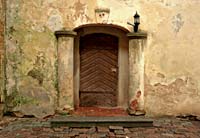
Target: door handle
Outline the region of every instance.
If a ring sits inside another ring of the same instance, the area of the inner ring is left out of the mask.
[[[115,73],[117,72],[117,68],[111,68],[111,70],[114,74]]]

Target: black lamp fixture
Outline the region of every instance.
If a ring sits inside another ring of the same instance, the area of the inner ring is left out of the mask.
[[[134,32],[138,32],[138,27],[140,23],[140,17],[138,13],[137,14],[137,10],[134,16],[133,15],[134,19],[134,24],[133,24],[129,22],[126,23],[130,25],[133,26],[134,30]]]

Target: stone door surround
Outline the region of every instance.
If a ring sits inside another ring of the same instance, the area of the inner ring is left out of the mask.
[[[57,38],[58,54],[58,109],[62,110],[65,109],[73,109],[79,106],[79,94],[80,64],[79,43],[80,37],[84,36],[88,34],[98,33],[109,34],[115,36],[119,38],[119,59],[118,57],[119,65],[119,69],[118,92],[118,99],[117,106],[120,107],[126,108],[130,105],[132,106],[136,106],[136,110],[144,110],[144,48],[146,44],[147,33],[131,33],[123,27],[117,25],[105,24],[86,24],[88,25],[83,25],[74,29],[73,31],[65,30],[56,31],[55,34]],[[137,101],[135,105],[131,105],[132,101]],[[138,92],[140,93],[139,98],[138,97]]]

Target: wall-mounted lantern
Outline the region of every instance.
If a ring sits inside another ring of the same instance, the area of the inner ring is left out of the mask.
[[[140,23],[140,17],[138,13],[137,12],[136,10],[136,14],[132,17],[134,17],[134,24],[133,24],[129,22],[126,23],[134,27],[134,32],[138,32],[138,27]]]

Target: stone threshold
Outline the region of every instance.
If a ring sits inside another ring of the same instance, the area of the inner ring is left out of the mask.
[[[153,119],[146,118],[142,117],[135,117],[131,116],[119,117],[77,117],[67,116],[65,117],[57,117],[51,120],[49,120],[51,124],[51,127],[59,127],[63,126],[72,127],[85,127],[102,126],[114,126],[131,127],[153,127]]]

